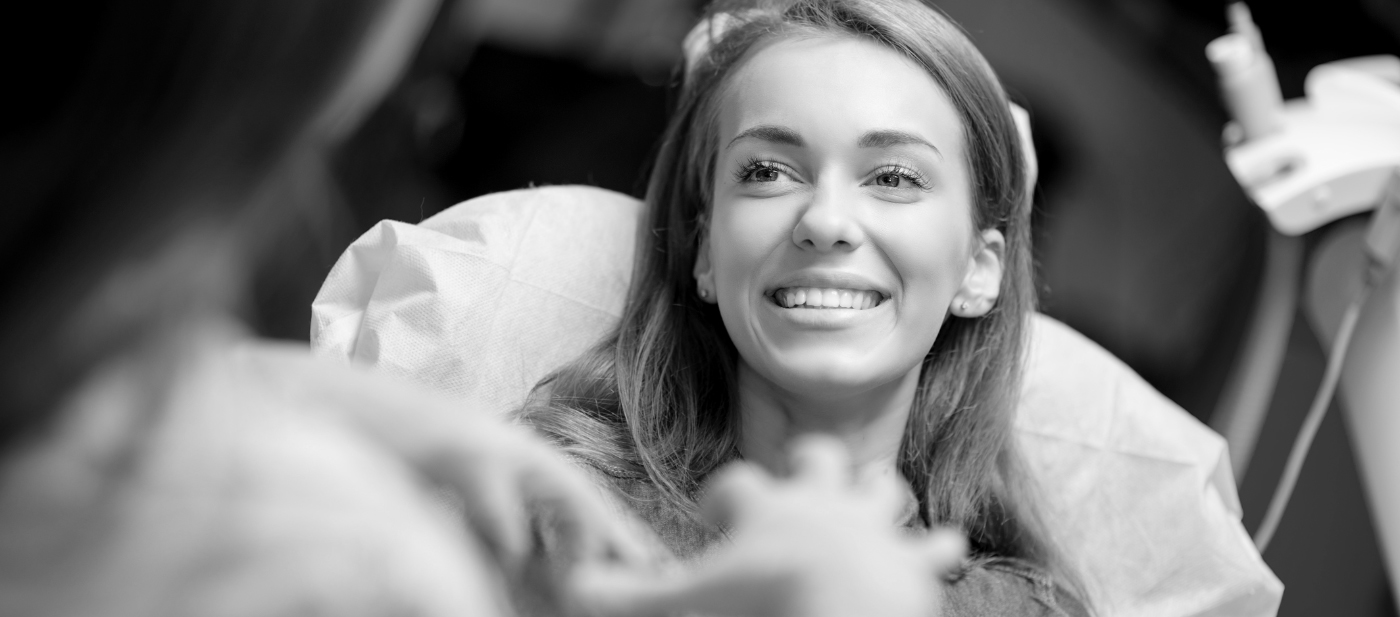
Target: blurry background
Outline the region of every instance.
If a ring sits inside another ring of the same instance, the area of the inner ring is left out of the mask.
[[[1041,167],[1035,214],[1041,309],[1103,344],[1199,419],[1208,422],[1241,337],[1262,266],[1266,225],[1226,170],[1220,151],[1221,126],[1227,121],[1203,47],[1226,30],[1224,2],[1202,0],[943,0],[939,5],[964,26],[1006,82],[1013,98],[1031,111]],[[697,0],[457,0],[446,2],[409,74],[337,156],[329,179],[340,187],[340,205],[300,212],[308,243],[285,246],[260,278],[254,310],[262,334],[295,340],[308,337],[309,304],[334,260],[355,237],[383,218],[415,222],[473,196],[535,184],[590,184],[640,196],[650,154],[665,122],[679,43],[703,3]],[[1287,587],[1280,615],[1396,615],[1340,413],[1334,409],[1322,427],[1287,514],[1265,559]],[[1300,96],[1305,72],[1321,62],[1362,55],[1400,52],[1400,4],[1393,0],[1313,0],[1252,6],[1288,98]],[[82,52],[85,16],[74,10],[67,41],[25,41],[23,19],[0,19],[8,79],[17,84],[0,116],[0,147],[23,142],[61,96]],[[1246,529],[1255,530],[1322,372],[1324,353],[1303,318],[1298,317],[1268,421],[1240,489]]]

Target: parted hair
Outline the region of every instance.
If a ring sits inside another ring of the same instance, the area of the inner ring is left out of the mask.
[[[978,318],[949,317],[922,363],[920,382],[900,448],[898,467],[917,495],[922,523],[961,528],[977,556],[1020,558],[1047,568],[1072,589],[1080,589],[1076,577],[1063,566],[1036,515],[1034,495],[1011,433],[1026,348],[1028,318],[1034,307],[1029,226],[1030,205],[1023,154],[1005,92],[990,66],[959,27],[934,7],[920,0],[742,0],[715,2],[701,23],[730,23],[711,32],[712,43],[685,68],[676,107],[661,142],[649,180],[631,284],[623,315],[615,330],[589,352],[541,381],[521,412],[522,417],[566,451],[608,473],[647,478],[678,506],[693,511],[696,492],[708,474],[737,455],[738,428],[735,390],[738,355],[715,307],[697,298],[692,271],[705,229],[717,152],[717,107],[739,66],[764,46],[792,37],[841,36],[876,42],[913,60],[946,92],[962,122],[972,185],[974,228],[999,230],[1005,237],[1004,269],[997,306]]]

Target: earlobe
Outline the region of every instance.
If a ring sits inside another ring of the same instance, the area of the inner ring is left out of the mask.
[[[1002,233],[995,229],[986,229],[979,234],[979,242],[971,257],[963,283],[953,300],[952,313],[959,317],[972,318],[984,316],[994,307],[999,297],[1004,267],[1005,249],[1005,240]]]
[[[693,273],[696,283],[696,294],[704,301],[710,303],[716,302],[713,272],[707,235],[701,242],[696,257]]]

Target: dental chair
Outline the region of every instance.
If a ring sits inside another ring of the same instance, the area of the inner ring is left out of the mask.
[[[502,414],[519,407],[536,381],[596,343],[620,317],[627,289],[641,204],[629,196],[591,187],[559,186],[491,194],[454,206],[418,224],[383,221],[349,246],[332,270],[313,304],[311,341],[315,353],[390,373],[455,395]],[[1241,511],[1224,440],[1151,387],[1131,369],[1089,339],[1047,316],[1032,316],[1030,355],[1015,431],[1041,493],[1051,533],[1085,578],[1099,614],[1139,616],[1266,616],[1276,614],[1284,587],[1262,561],[1241,524]]]

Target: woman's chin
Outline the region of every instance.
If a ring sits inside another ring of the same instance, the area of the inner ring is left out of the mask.
[[[919,366],[916,362],[908,366],[872,362],[867,358],[849,355],[808,353],[789,358],[774,358],[762,372],[766,379],[794,396],[808,398],[842,399],[858,396],[881,388],[898,381],[913,372],[917,373]]]

